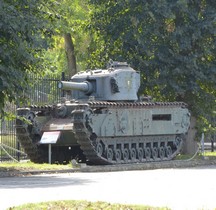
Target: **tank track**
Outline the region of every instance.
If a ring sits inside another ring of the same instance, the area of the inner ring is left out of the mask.
[[[87,115],[86,114],[89,110],[105,108],[119,108],[130,109],[140,107],[140,108],[149,107],[186,107],[186,104],[181,102],[158,102],[154,103],[144,102],[131,103],[103,102],[90,102],[87,104],[80,104],[77,109],[73,112],[74,122],[74,129],[76,137],[84,153],[89,164],[111,164],[140,163],[158,161],[163,161],[172,160],[180,151],[182,147],[184,138],[184,134],[178,135],[147,136],[121,137],[111,138],[101,137],[97,137],[96,134],[92,133],[91,129],[88,123]]]
[[[16,134],[19,142],[24,149],[25,153],[27,154],[31,161],[39,163],[45,162],[47,161],[46,154],[44,154],[44,150],[41,148],[39,148],[39,147],[35,141],[37,141],[36,136],[32,135],[30,130],[35,128],[37,127],[32,121],[33,125],[31,125],[26,122],[25,121],[26,117],[29,113],[30,109],[28,108],[22,108],[18,110],[18,116],[19,116],[16,120]],[[38,136],[37,136],[38,138],[40,137]]]

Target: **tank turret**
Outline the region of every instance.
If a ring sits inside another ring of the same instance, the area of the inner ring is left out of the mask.
[[[112,62],[107,69],[88,70],[84,72],[80,72],[73,76],[70,81],[61,81],[58,85],[58,87],[64,90],[71,90],[72,98],[79,99],[84,99],[88,100],[89,96],[93,96],[96,100],[109,101],[135,101],[138,99],[137,94],[140,84],[140,73],[131,68],[127,63],[123,62]]]

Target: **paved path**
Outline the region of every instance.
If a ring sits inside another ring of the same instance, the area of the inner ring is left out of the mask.
[[[139,171],[110,172],[98,173],[77,173],[63,174],[41,175],[25,177],[16,177],[0,178],[0,209],[5,209],[13,206],[31,202],[37,202],[53,200],[62,200],[66,199],[75,200],[79,199],[93,201],[105,201],[113,203],[136,204],[142,204],[156,206],[164,206],[169,207],[172,209],[213,209],[216,205],[216,181],[216,166],[208,166],[204,167],[187,169],[163,169]]]

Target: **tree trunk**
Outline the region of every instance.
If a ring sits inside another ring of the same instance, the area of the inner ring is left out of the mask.
[[[76,59],[74,50],[74,46],[71,36],[71,34],[69,33],[65,34],[64,35],[65,45],[65,49],[67,58],[69,74],[70,77],[77,73],[76,63]]]
[[[191,122],[190,127],[188,131],[188,134],[187,135],[185,144],[184,144],[182,153],[185,154],[195,154],[198,148],[198,144],[196,140],[195,142],[196,131],[197,133],[196,126],[196,118],[192,116],[191,118]]]

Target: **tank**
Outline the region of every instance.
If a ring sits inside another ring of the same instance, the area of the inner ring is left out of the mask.
[[[86,70],[88,71],[78,73],[72,77],[70,81],[60,81],[57,87],[63,90],[65,96],[59,104],[54,104],[47,106],[33,106],[17,109],[18,116],[16,125],[17,135],[22,146],[32,162],[48,162],[49,145],[52,145],[52,153],[51,158],[52,162],[67,162],[73,159],[85,162],[88,164],[113,164],[138,163],[171,160],[180,152],[190,125],[190,113],[185,102],[154,102],[145,97],[139,97],[137,95],[140,85],[140,72],[136,71],[124,62],[111,62],[106,69]]]

